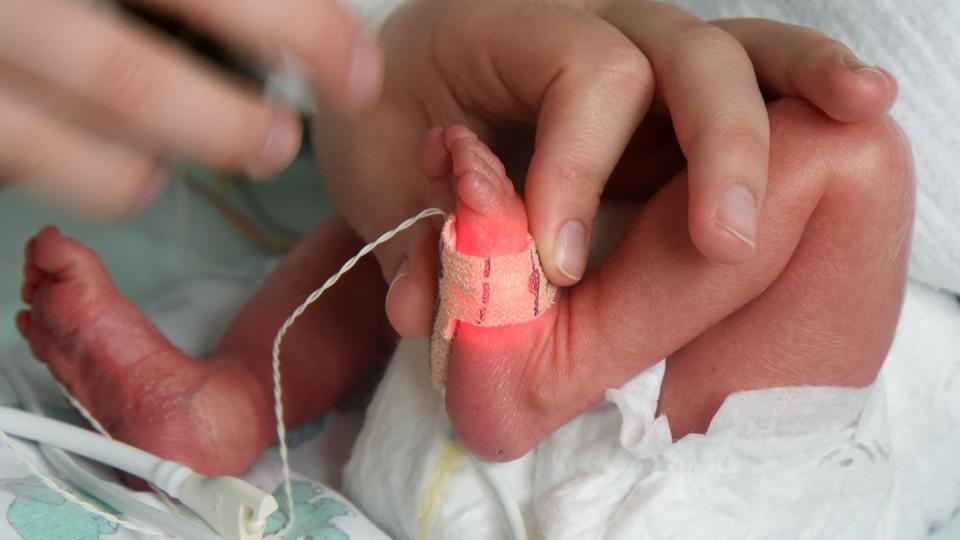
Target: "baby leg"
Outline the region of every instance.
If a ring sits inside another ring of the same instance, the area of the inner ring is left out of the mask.
[[[530,324],[458,334],[448,378],[446,401],[450,419],[465,445],[484,458],[509,459],[523,454],[549,433],[602,398],[605,389],[617,387],[662,358],[677,355],[681,366],[670,367],[661,409],[676,421],[678,435],[697,428],[699,418],[710,418],[723,396],[737,389],[788,384],[830,384],[863,385],[872,380],[886,352],[899,309],[912,210],[912,173],[906,144],[889,120],[853,125],[835,123],[800,101],[784,101],[770,107],[773,149],[769,191],[762,215],[757,255],[747,263],[733,266],[716,264],[703,258],[690,242],[686,224],[687,191],[683,172],[673,179],[642,208],[626,237],[600,268],[578,286],[562,294],[555,308]],[[775,305],[783,317],[757,311],[774,338],[742,332],[725,343],[728,349],[677,353],[721,323],[745,317],[745,305]],[[811,337],[780,342],[797,347],[790,355],[776,347],[763,359],[771,367],[755,376],[751,370],[766,345],[791,331],[802,337],[805,324]],[[752,355],[741,355],[742,368],[719,380],[704,366],[716,367],[711,358],[726,362],[748,343],[756,344]],[[829,362],[842,352],[847,360],[842,369],[818,373],[834,365]],[[845,317],[826,301],[833,298],[852,306]],[[689,396],[701,393],[712,397],[700,403]],[[863,283],[870,283],[873,289],[861,294]],[[853,313],[872,315],[854,320]],[[495,221],[486,228],[497,232]]]
[[[790,260],[773,283],[757,297],[670,356],[661,390],[660,411],[668,417],[675,436],[704,431],[725,397],[733,392],[766,387],[810,385],[863,387],[873,382],[890,348],[903,297],[914,203],[914,184],[909,151],[898,130],[887,121],[861,126],[837,124],[794,102],[773,104],[769,113],[774,134],[771,158],[770,181],[789,182],[785,196],[809,183],[822,184],[822,193]]]
[[[118,293],[95,254],[76,241],[64,237],[54,228],[45,228],[28,244],[22,297],[30,308],[18,314],[17,325],[37,357],[116,438],[166,458],[177,460],[205,474],[241,474],[274,438],[273,400],[270,379],[271,343],[276,329],[309,291],[336,270],[342,262],[360,248],[360,241],[339,221],[323,225],[296,248],[238,316],[224,338],[215,357],[203,363],[186,356],[165,339],[141,311]],[[382,347],[389,342],[381,308],[385,287],[374,262],[365,260],[290,330],[283,352],[287,420],[295,424],[331,406],[349,386],[370,371]]]
[[[285,414],[288,425],[297,425],[334,406],[353,388],[388,359],[396,342],[396,337],[385,317],[383,308],[386,286],[375,259],[369,256],[362,259],[299,318],[285,335],[281,351],[281,367]],[[269,390],[271,406],[269,423],[271,431],[275,429],[272,407],[272,344],[277,329],[300,303],[363,247],[363,243],[342,220],[334,219],[314,231],[291,251],[232,322],[218,348],[215,358],[240,364]]]

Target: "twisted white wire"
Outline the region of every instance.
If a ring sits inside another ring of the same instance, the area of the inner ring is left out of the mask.
[[[59,381],[53,380],[59,388],[63,396],[78,413],[100,434],[110,439],[114,439],[111,435],[93,415],[90,411],[85,408],[79,401],[74,398],[66,388]],[[161,502],[166,506],[171,513],[183,517],[179,509],[169,496],[157,487],[152,482],[148,482],[148,485]]]
[[[273,343],[272,356],[272,364],[274,388],[275,412],[277,423],[277,433],[284,485],[285,496],[287,500],[288,513],[286,525],[275,534],[279,537],[286,533],[294,522],[294,510],[291,477],[282,402],[282,391],[280,367],[280,348],[283,338],[288,330],[310,305],[316,301],[325,291],[331,287],[346,273],[351,270],[360,259],[382,244],[390,240],[397,234],[409,228],[422,219],[433,216],[445,216],[446,212],[437,208],[429,208],[406,220],[393,229],[386,232],[372,242],[363,247],[359,252],[344,263],[342,267],[319,288],[315,290],[299,305],[278,330]]]
[[[112,436],[92,414],[77,400],[69,392],[59,381],[54,380],[55,383],[59,388],[63,396],[78,413],[100,434],[110,439],[114,439]]]

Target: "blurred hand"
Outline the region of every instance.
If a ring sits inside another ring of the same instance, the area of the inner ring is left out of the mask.
[[[149,203],[166,183],[165,158],[189,158],[213,167],[243,171],[256,178],[278,172],[293,159],[300,144],[300,117],[289,108],[264,102],[255,91],[204,64],[181,47],[107,7],[73,0],[4,0],[0,5],[0,178],[11,181],[40,196],[81,211],[104,217],[118,216]],[[342,112],[356,112],[377,98],[381,83],[381,54],[372,38],[363,34],[336,0],[135,0],[131,3],[180,19],[268,66],[277,66],[285,53],[299,59],[320,100]]]

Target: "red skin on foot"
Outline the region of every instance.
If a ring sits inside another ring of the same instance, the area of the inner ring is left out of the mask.
[[[22,297],[31,310],[18,312],[16,324],[36,355],[80,402],[84,404],[114,437],[167,458],[186,463],[204,474],[221,474],[242,470],[263,450],[265,433],[256,427],[257,410],[266,404],[256,402],[256,385],[248,372],[215,364],[200,364],[181,353],[158,331],[139,309],[128,302],[114,287],[95,254],[80,243],[62,236],[56,228],[46,227],[28,244]],[[220,404],[225,400],[237,402],[228,411]],[[235,399],[246,394],[247,400]]]
[[[64,237],[53,227],[44,228],[27,246],[22,297],[30,308],[17,314],[16,326],[29,343],[35,356],[46,364],[50,371],[116,438],[209,475],[238,475],[253,464],[275,435],[270,364],[272,332],[314,286],[317,275],[328,275],[361,245],[342,223],[333,222],[321,227],[291,253],[232,324],[213,359],[198,361],[177,350],[140,311],[117,291],[96,255],[77,241]],[[366,261],[345,279],[345,288],[331,292],[330,302],[321,302],[291,329],[283,354],[287,424],[295,425],[328,409],[385,357],[392,343],[384,317],[370,316],[381,307],[385,287],[374,262]],[[323,362],[317,360],[317,350],[324,349]]]

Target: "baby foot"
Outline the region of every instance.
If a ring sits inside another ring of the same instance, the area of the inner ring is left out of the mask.
[[[538,318],[525,323],[499,327],[481,327],[462,321],[458,323],[447,380],[446,403],[451,423],[463,443],[474,453],[486,459],[508,460],[518,457],[549,432],[538,422],[543,396],[537,396],[538,381],[550,370],[542,359],[552,358],[555,340],[565,335],[557,330],[560,310],[555,305]],[[427,138],[427,145],[442,145],[442,148],[428,148],[424,155],[433,157],[433,173],[447,178],[456,202],[456,250],[464,254],[484,257],[519,253],[527,249],[529,235],[525,208],[497,157],[467,128],[454,127]]]
[[[79,242],[63,237],[54,227],[45,228],[27,244],[22,299],[30,308],[17,314],[16,324],[37,358],[44,362],[55,376],[115,438],[165,458],[181,462],[204,474],[237,474],[250,465],[269,440],[270,418],[260,418],[254,411],[270,408],[261,403],[266,398],[247,372],[235,369],[224,372],[217,362],[201,363],[188,357],[172,346],[140,310],[118,292],[95,254]]]

